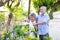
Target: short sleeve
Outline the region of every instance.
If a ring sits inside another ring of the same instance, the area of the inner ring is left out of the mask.
[[[50,18],[49,16],[45,16],[43,20],[45,23],[49,22]]]
[[[36,24],[38,21],[38,17],[36,17]]]

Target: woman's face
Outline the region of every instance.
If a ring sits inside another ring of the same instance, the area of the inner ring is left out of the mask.
[[[36,20],[35,19],[33,16],[30,16],[30,19],[32,22]]]

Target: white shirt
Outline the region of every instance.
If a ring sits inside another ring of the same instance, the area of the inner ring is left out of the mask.
[[[35,37],[35,36],[34,32],[31,32],[33,28],[34,31],[34,27],[33,24],[35,21],[32,23],[30,20],[29,25],[29,29],[30,35],[28,36],[34,37]]]

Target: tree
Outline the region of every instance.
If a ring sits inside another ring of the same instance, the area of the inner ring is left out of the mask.
[[[0,7],[4,5],[3,1],[1,0],[0,1]]]
[[[53,12],[57,10],[55,9],[59,8],[57,7],[60,6],[60,0],[59,0],[55,3],[54,4],[51,8],[51,10],[49,14],[49,16],[52,16],[49,18],[53,19]]]
[[[18,7],[20,3],[20,0],[1,0],[0,2],[0,6],[7,6],[8,10],[9,8],[10,14],[8,16],[7,27],[7,33],[10,25],[11,20],[13,16],[13,14],[12,14],[14,10],[13,8]]]
[[[29,19],[30,9],[31,0],[29,0],[28,12],[28,17]]]
[[[48,11],[48,10],[52,8],[52,6],[58,1],[56,0],[32,0],[34,7],[39,14],[40,7],[42,6],[46,6],[47,8],[47,13]],[[50,15],[50,17],[51,17],[51,16]],[[52,17],[53,19],[53,16]]]

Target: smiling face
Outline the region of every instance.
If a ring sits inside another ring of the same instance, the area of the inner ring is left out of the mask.
[[[30,19],[33,23],[35,20],[36,19],[32,16],[30,16]]]
[[[40,9],[41,14],[44,14],[46,11],[46,7],[42,6]]]
[[[33,12],[32,15],[31,13],[29,17],[32,22],[34,22],[36,20],[36,16]]]

